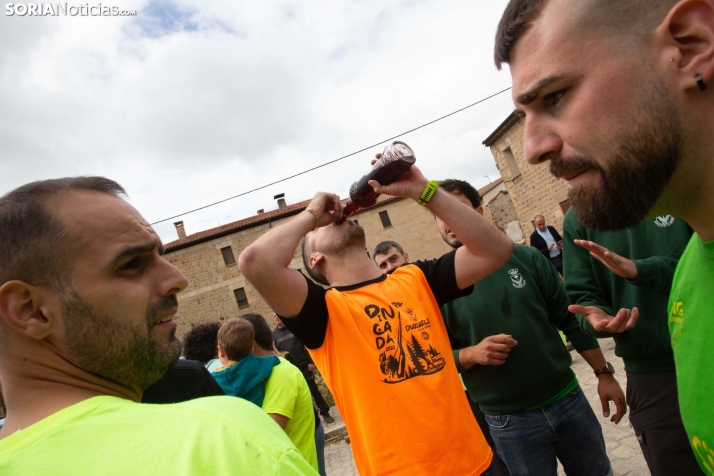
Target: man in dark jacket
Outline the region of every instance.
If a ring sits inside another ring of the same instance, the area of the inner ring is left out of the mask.
[[[543,215],[536,215],[534,222],[535,229],[530,238],[530,245],[536,248],[547,257],[559,273],[563,275],[562,256],[562,239],[554,227],[545,225],[545,220]]]

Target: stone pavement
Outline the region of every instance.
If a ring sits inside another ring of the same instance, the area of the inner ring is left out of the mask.
[[[597,379],[588,365],[578,353],[574,351],[570,353],[573,359],[573,370],[575,371],[582,388],[602,425],[608,454],[616,476],[645,476],[650,475],[633,431],[630,427],[628,416],[625,416],[618,426],[602,416],[601,404],[597,392]],[[331,411],[337,422],[326,427],[326,434],[330,434],[332,440],[327,443],[325,449],[326,471],[328,476],[358,476],[355,466],[350,446],[345,440],[341,432],[344,425],[335,408]],[[600,344],[606,359],[613,364],[616,370],[616,377],[625,391],[625,375],[622,360],[614,355],[614,341],[610,339],[602,339]],[[559,465],[558,475],[565,475]],[[614,413],[614,405],[611,405],[611,412]]]

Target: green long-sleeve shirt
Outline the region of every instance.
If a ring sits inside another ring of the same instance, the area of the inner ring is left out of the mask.
[[[570,367],[572,360],[557,330],[563,331],[579,352],[599,347],[595,339],[583,332],[574,316],[567,311],[568,302],[555,268],[536,248],[516,244],[512,255],[504,266],[475,284],[471,294],[442,306],[441,310],[448,329],[456,362],[470,397],[479,403],[483,412],[489,415],[500,415],[537,407],[550,401],[574,383],[576,377]],[[458,354],[460,349],[478,344],[486,337],[504,333],[513,336],[517,343],[502,366],[475,365],[465,370],[459,363]]]
[[[585,228],[571,209],[567,212],[564,222],[563,255],[565,290],[571,303],[587,306],[597,306],[613,317],[619,309],[637,307],[640,316],[634,328],[619,334],[610,334],[596,331],[582,316],[577,316],[584,330],[590,334],[600,338],[613,337],[616,343],[615,354],[624,359],[626,372],[654,372],[674,370],[674,359],[669,336],[667,307],[669,294],[675,269],[692,233],[691,229],[682,219],[668,215],[648,220],[625,230],[614,232],[598,232]],[[573,239],[591,240],[618,254],[633,260],[639,272],[636,280],[630,281],[616,275],[584,249],[574,244]]]

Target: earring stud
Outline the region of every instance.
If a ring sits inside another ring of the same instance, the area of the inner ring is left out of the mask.
[[[695,76],[695,80],[699,89],[702,91],[703,91],[707,89],[707,87],[701,75],[697,73]]]

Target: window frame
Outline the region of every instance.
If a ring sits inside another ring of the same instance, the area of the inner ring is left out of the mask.
[[[244,309],[250,306],[249,300],[248,302],[247,294],[244,287],[240,287],[233,290],[234,297],[239,308],[240,309]],[[238,297],[242,292],[242,298]]]

